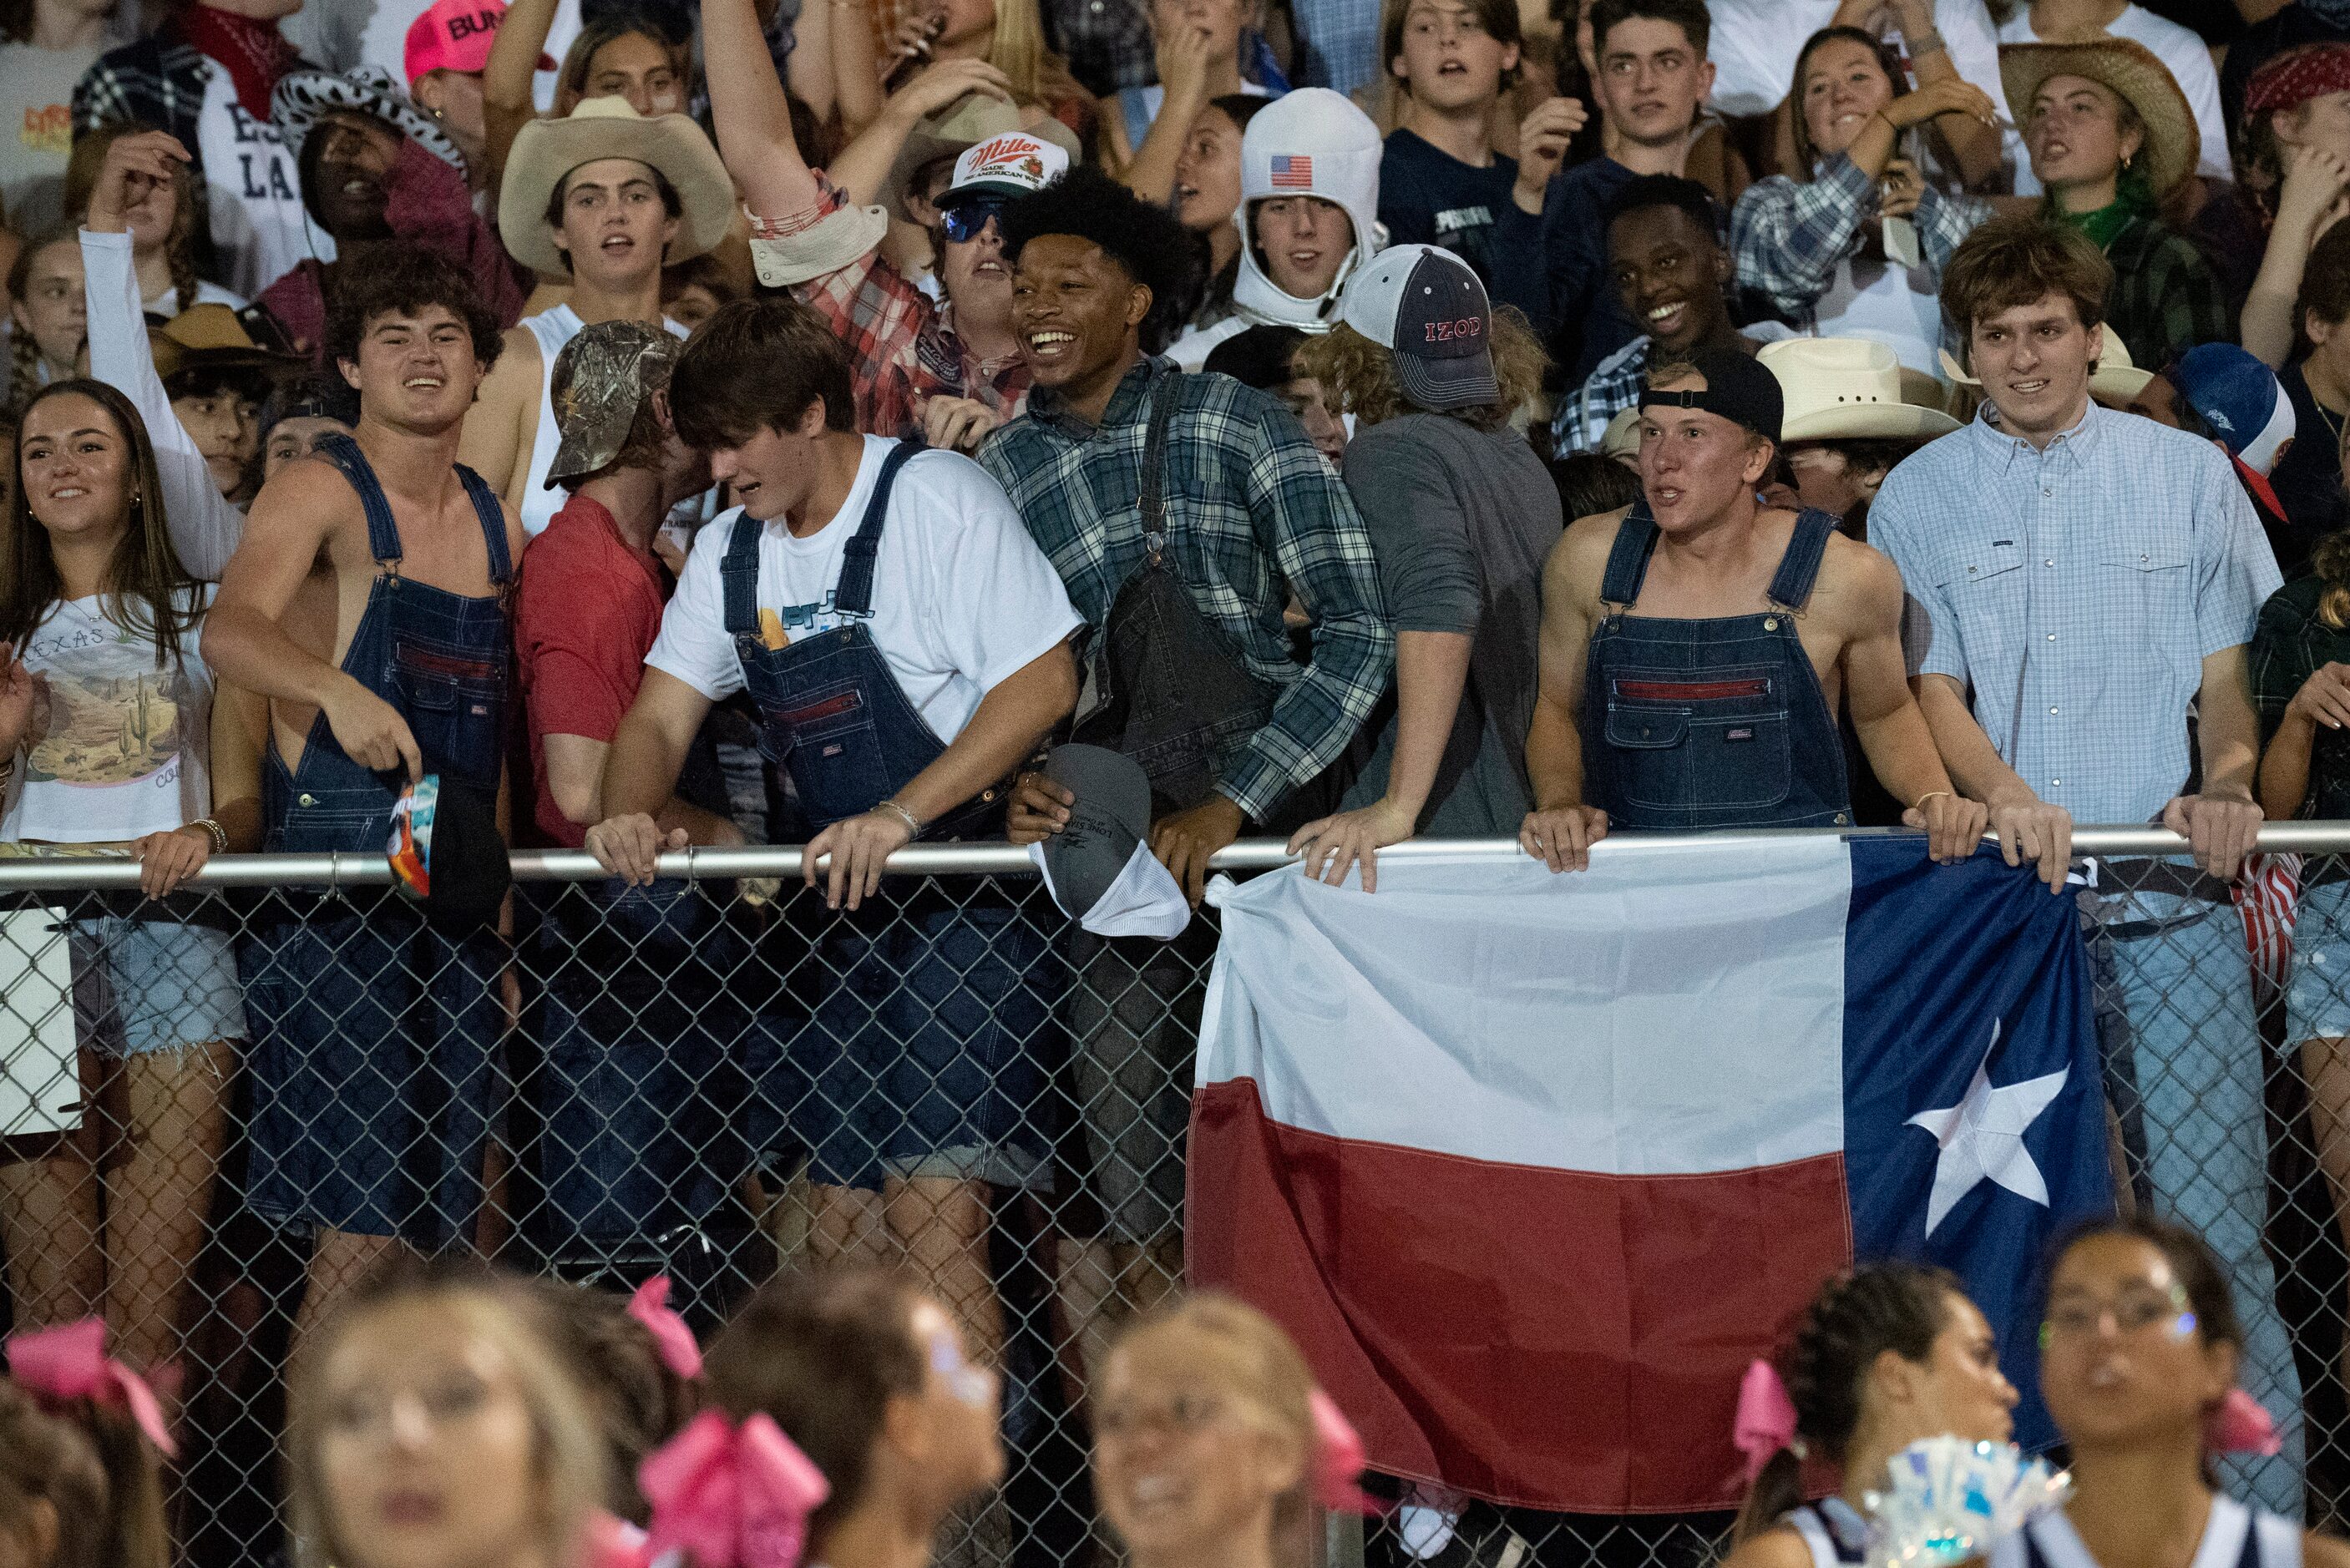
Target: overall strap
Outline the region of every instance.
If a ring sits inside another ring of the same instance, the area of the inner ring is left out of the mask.
[[[1139,502],[1148,560],[1155,567],[1163,556],[1166,544],[1165,452],[1181,379],[1180,373],[1161,370],[1152,383],[1140,481]]]
[[[738,512],[721,566],[725,632],[737,639],[758,637],[757,594],[761,540],[764,524],[743,512]]]
[[[473,469],[460,462],[453,468],[474,507],[484,533],[488,553],[491,584],[503,587],[512,576],[512,563],[508,548],[508,536],[500,498]]]
[[[1603,576],[1599,597],[1604,605],[1627,608],[1638,599],[1645,572],[1659,535],[1644,498],[1636,503],[1618,527]]]
[[[1814,584],[1829,536],[1835,532],[1836,519],[1824,511],[1807,508],[1800,512],[1788,545],[1765,595],[1770,602],[1791,610],[1801,610],[1806,604]]]
[[[843,616],[863,616],[869,611],[876,563],[890,495],[899,472],[912,456],[924,450],[923,441],[918,436],[899,441],[885,457],[858,530],[846,545],[843,565],[834,597],[834,611]]]
[[[350,436],[337,433],[321,436],[313,448],[314,454],[327,459],[342,472],[361,501],[367,524],[371,559],[396,574],[402,556],[399,533],[382,488],[364,453]],[[504,549],[503,525],[501,522],[498,548]]]

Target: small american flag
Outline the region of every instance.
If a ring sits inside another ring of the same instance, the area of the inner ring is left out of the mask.
[[[1305,155],[1274,155],[1270,159],[1271,184],[1275,189],[1306,190],[1311,188],[1313,182],[1312,157]]]

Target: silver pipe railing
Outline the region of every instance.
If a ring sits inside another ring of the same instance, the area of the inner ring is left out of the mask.
[[[385,857],[377,854],[342,853],[217,857],[188,885],[213,888],[384,886],[393,880]],[[0,891],[132,889],[138,886],[139,867],[127,857],[76,855],[49,858],[23,855],[0,858]],[[886,867],[890,874],[913,876],[1033,875],[1035,869],[1024,847],[995,843],[914,845],[891,855]],[[694,849],[660,856],[660,874],[675,878],[798,877],[804,873],[801,846]],[[1796,828],[1630,836],[1601,841],[1592,853],[1605,857],[1632,846],[1685,847],[1794,836],[1923,836],[1912,830]],[[2187,840],[2163,828],[2142,826],[2077,826],[2072,841],[2075,857],[2182,856]],[[2272,823],[2260,828],[2259,848],[2272,853],[2350,853],[2350,821]],[[510,856],[517,881],[598,881],[608,874],[584,851],[521,850]],[[1383,861],[1481,857],[1503,861],[1523,854],[1513,838],[1410,840],[1378,851]],[[1213,857],[1212,868],[1231,872],[1263,871],[1293,862],[1281,839],[1239,841]]]

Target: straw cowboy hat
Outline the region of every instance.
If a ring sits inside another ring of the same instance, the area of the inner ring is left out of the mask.
[[[607,159],[625,159],[648,165],[660,172],[677,192],[682,207],[679,230],[663,260],[671,265],[708,252],[725,235],[735,208],[732,184],[717,150],[698,125],[683,113],[641,118],[623,98],[599,97],[583,99],[567,118],[530,119],[517,135],[509,155],[500,195],[498,217],[501,236],[509,252],[521,263],[541,273],[562,274],[566,265],[546,217],[548,203],[567,175],[585,164]]]
[[[2095,367],[2089,379],[2089,390],[2094,397],[2121,403],[2132,402],[2154,378],[2154,372],[2136,367],[2122,338],[2107,326],[2103,328],[2103,341]],[[1951,380],[1960,385],[1979,388],[1981,383],[1965,370],[1947,348],[1939,354],[1942,369]]]
[[[2101,36],[2071,42],[2001,45],[1999,52],[2003,91],[2015,125],[2026,126],[2035,97],[2047,79],[2059,75],[2081,77],[2102,84],[2127,103],[2144,126],[2144,143],[2139,152],[2156,196],[2165,196],[2196,170],[2200,155],[2200,136],[2189,103],[2173,76],[2155,55],[2135,40]]]
[[[1902,367],[1892,347],[1876,340],[1851,337],[1799,337],[1764,344],[1756,358],[1778,378],[1784,399],[1782,441],[1846,439],[1929,439],[1957,429],[1960,422],[1938,407],[1922,406],[1907,396]]]

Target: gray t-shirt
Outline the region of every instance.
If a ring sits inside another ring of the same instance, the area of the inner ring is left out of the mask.
[[[49,50],[26,44],[0,44],[0,126],[11,133],[0,140],[0,202],[5,202],[8,226],[22,236],[42,236],[60,223],[63,214],[63,183],[71,144],[70,97],[77,82],[110,43],[101,42],[79,47]]]
[[[1560,499],[1546,470],[1522,435],[1505,427],[1489,432],[1451,417],[1414,413],[1360,430],[1345,452],[1344,476],[1371,535],[1387,602],[1397,632],[1451,632],[1473,636],[1468,686],[1419,831],[1440,836],[1514,836],[1530,804],[1523,750],[1535,697],[1542,570],[1564,527]],[[1391,698],[1378,714],[1377,747],[1344,802],[1350,808],[1375,802],[1386,789],[1398,722]]]

